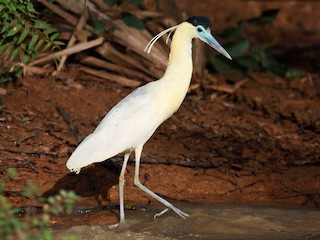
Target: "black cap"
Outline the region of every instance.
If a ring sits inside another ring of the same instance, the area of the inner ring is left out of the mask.
[[[212,20],[207,17],[203,16],[195,16],[188,18],[186,21],[192,24],[192,25],[197,26],[201,25],[206,29],[211,28],[212,24]]]

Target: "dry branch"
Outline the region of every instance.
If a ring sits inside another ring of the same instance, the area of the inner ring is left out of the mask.
[[[212,168],[217,168],[225,164],[225,161],[217,162],[200,162],[187,160],[175,159],[160,159],[148,158],[144,157],[146,158],[141,159],[141,163],[148,164],[165,164],[170,165],[172,164],[185,167],[198,168],[207,168],[205,169]],[[116,163],[121,163],[123,162],[123,158],[121,157],[114,157],[110,160]]]
[[[205,86],[205,88],[211,89],[217,91],[224,92],[229,94],[233,94],[236,91],[246,82],[248,81],[245,79],[243,80],[242,80],[238,82],[232,87],[228,85],[213,85]]]
[[[109,71],[118,73],[122,75],[123,74],[136,78],[146,80],[144,81],[149,81],[150,79],[150,77],[149,77],[141,72],[142,71],[137,71],[126,67],[111,63],[95,57],[89,56],[85,56],[79,59],[80,63],[91,66],[95,67],[102,68],[109,70]]]
[[[68,113],[61,107],[57,107],[56,110],[58,112],[65,122],[69,127],[73,134],[77,142],[78,145],[83,139],[80,134],[79,131],[78,127],[74,125],[73,124]]]
[[[75,30],[71,36],[69,41],[67,45],[67,48],[69,48],[73,46],[75,44],[76,40],[75,31],[78,30],[82,30],[86,23],[88,16],[86,9],[85,9],[82,14],[80,19],[75,29]],[[64,64],[67,59],[68,56],[67,55],[63,55],[61,59],[59,65],[57,69],[58,73],[63,68]]]
[[[66,154],[60,154],[55,152],[51,152],[47,151],[47,152],[35,150],[34,151],[22,150],[17,149],[9,148],[2,146],[0,146],[0,151],[4,151],[6,152],[22,154],[35,155],[45,155],[53,157],[64,157],[68,155]]]
[[[167,66],[169,47],[165,42],[165,37],[160,39],[153,47],[152,51],[148,54],[144,52],[145,47],[154,35],[166,28],[177,24],[181,17],[177,10],[173,0],[161,1],[160,13],[158,8],[153,8],[148,2],[147,8],[153,10],[143,11],[136,5],[124,4],[119,7],[110,8],[103,0],[57,0],[53,2],[46,0],[40,0],[38,1],[52,11],[63,23],[58,25],[62,33],[60,40],[68,41],[66,49],[36,60],[27,66],[29,67],[42,64],[58,58],[62,57],[57,68],[57,72],[61,71],[66,62],[68,56],[75,53],[78,55],[74,59],[84,65],[81,69],[81,71],[96,77],[116,82],[125,86],[134,87],[138,86],[145,82],[152,81],[160,78]],[[128,12],[144,19],[145,29],[141,30],[127,26],[120,17],[120,12]],[[92,39],[97,37],[97,33],[93,33],[94,28],[93,23],[98,22],[103,23],[104,32],[98,34],[105,37],[90,41],[86,39]],[[203,59],[203,55],[200,55],[195,59],[196,65],[195,71],[197,76],[201,76],[204,64]],[[98,71],[96,68],[103,68],[105,72]],[[170,18],[166,14],[173,15],[176,19]],[[83,51],[92,48],[84,54]]]
[[[72,47],[59,51],[37,60],[31,63],[30,65],[35,65],[47,62],[53,59],[55,59],[66,55],[66,56],[79,52],[86,50],[99,45],[103,43],[104,39],[103,37],[100,37],[96,39],[88,42],[82,43],[80,43]]]
[[[101,78],[118,83],[118,84],[129,87],[137,87],[141,85],[141,83],[137,81],[133,80],[123,77],[106,72],[103,72],[95,70],[91,68],[85,67],[80,67],[79,70],[84,72]]]

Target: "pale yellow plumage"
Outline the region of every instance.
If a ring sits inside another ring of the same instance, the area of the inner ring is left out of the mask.
[[[190,83],[192,72],[191,43],[191,39],[185,37],[186,31],[194,32],[194,28],[189,23],[181,23],[186,26],[177,29],[172,42],[172,49],[170,56],[168,67],[163,77],[157,81],[149,83],[137,89],[126,97],[113,108],[100,123],[94,132],[83,141],[69,159],[67,165],[68,168],[77,172],[83,167],[93,163],[103,161],[120,153],[134,148],[138,145],[147,141],[161,123],[170,117],[180,106],[187,92]],[[186,48],[191,50],[185,52]],[[173,64],[170,59],[174,59]],[[126,136],[130,136],[129,140]]]

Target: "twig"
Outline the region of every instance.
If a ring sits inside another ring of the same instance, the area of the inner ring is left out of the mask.
[[[118,204],[109,204],[111,205],[96,206],[98,207],[92,206],[94,207],[82,206],[74,206],[73,211],[73,213],[88,213],[93,212],[111,210],[120,208]],[[23,206],[16,209],[19,209],[18,212],[19,215],[25,214],[36,213],[42,213],[43,211],[43,206]],[[14,195],[21,196],[23,192],[24,191],[5,191],[3,192],[7,195]],[[137,206],[137,207],[138,209],[143,207]]]
[[[307,165],[311,166],[315,166],[318,165],[319,167],[320,163],[320,162],[315,160],[309,159],[311,160],[301,160],[291,161],[286,163],[287,166],[309,166]]]
[[[250,187],[258,183],[265,182],[262,180],[258,180],[256,181],[255,181],[246,185],[242,187],[238,186],[237,185],[235,189],[234,189],[221,194],[219,195],[223,195],[237,191],[243,192],[241,191],[244,189]]]
[[[247,79],[245,79],[243,80],[238,82],[232,87],[231,87],[227,85],[213,85],[205,86],[205,88],[206,88],[218,91],[223,92],[230,94],[232,94],[236,91],[246,82],[247,82]]]
[[[61,107],[57,107],[56,109],[57,111],[63,119],[67,125],[68,125],[74,136],[75,137],[78,144],[82,141],[82,138],[79,132],[79,131],[78,127],[74,126],[72,122],[71,121],[69,114]]]
[[[24,137],[17,141],[17,142],[19,145],[23,142],[28,140],[32,138],[38,137],[40,135],[38,134],[30,134],[32,135],[28,135]]]
[[[24,168],[24,167],[32,169],[34,172],[39,173],[38,171],[32,163],[28,162],[29,163],[14,164],[8,165],[10,166],[5,166],[5,168],[10,168],[8,167],[17,168]]]
[[[53,68],[51,67],[39,68],[41,67],[32,66],[21,63],[17,64],[17,65],[22,67],[23,69],[23,75],[26,76],[30,74],[34,74],[39,75],[41,76],[46,75],[52,72]]]
[[[40,4],[41,3],[48,8],[58,15],[58,16],[62,17],[65,21],[75,26],[77,23],[78,19],[71,14],[70,14],[66,11],[62,10],[61,8],[54,4],[46,0],[39,0]],[[92,28],[92,27],[87,25],[86,28],[87,30],[91,30]]]
[[[138,81],[133,80],[123,77],[113,74],[107,72],[103,72],[99,71],[86,67],[81,67],[79,70],[92,75],[115,82],[122,85],[129,87],[136,87],[141,85],[142,84]]]
[[[73,32],[69,41],[66,48],[70,48],[71,47],[75,44],[76,40],[75,33],[76,30],[82,30],[86,23],[88,16],[87,11],[85,8],[78,23],[75,28],[74,32]],[[61,59],[57,69],[58,73],[63,68],[64,64],[67,59],[68,56],[67,55],[63,55]]]
[[[36,155],[46,155],[54,157],[63,157],[67,156],[67,153],[63,154],[59,154],[55,152],[51,152],[35,151],[20,150],[4,147],[5,146],[0,146],[0,151],[3,151],[8,152],[21,154]]]
[[[217,168],[223,165],[226,162],[199,162],[183,160],[167,159],[158,159],[148,158],[145,158],[141,159],[141,162],[147,164],[164,164],[168,165],[173,164],[180,166],[194,168],[206,168],[204,169],[213,168]],[[110,160],[120,164],[123,160],[123,158],[119,157],[115,157]]]
[[[106,61],[95,57],[89,56],[85,56],[80,59],[80,63],[85,64],[91,66],[108,69],[108,70],[119,73],[124,74],[129,76],[138,78],[146,81],[150,81],[150,77],[139,71],[134,70],[129,68],[127,68],[124,66],[120,66],[116,64],[112,63]]]
[[[3,193],[4,196],[14,196],[12,195],[17,196],[22,196],[23,191],[19,191],[9,190],[4,190]]]
[[[103,37],[100,37],[96,39],[88,42],[82,43],[80,43],[74,46],[67,49],[62,50],[54,53],[30,63],[31,66],[46,62],[60,57],[66,55],[66,56],[92,48],[99,45],[103,43],[104,39]]]

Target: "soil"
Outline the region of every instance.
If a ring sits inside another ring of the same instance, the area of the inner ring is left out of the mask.
[[[144,185],[167,199],[199,203],[224,203],[229,202],[278,204],[285,205],[302,205],[314,208],[320,208],[320,78],[314,67],[308,67],[312,73],[306,72],[303,77],[290,81],[263,73],[256,73],[245,76],[218,74],[202,79],[203,87],[190,91],[180,109],[170,119],[163,123],[144,147],[140,178]],[[36,201],[18,196],[29,178],[41,188],[39,195],[46,196],[58,193],[60,189],[73,190],[83,198],[76,204],[80,206],[96,206],[118,204],[118,175],[121,162],[119,156],[100,164],[94,164],[85,168],[77,175],[69,172],[65,165],[68,158],[79,142],[93,130],[111,107],[133,90],[105,81],[89,81],[77,79],[73,82],[51,78],[27,78],[5,85],[6,94],[1,96],[0,121],[1,134],[0,143],[0,177],[4,178],[7,167],[16,167],[20,176],[6,184],[6,193],[11,203],[17,206],[34,206]],[[130,161],[126,175],[125,202],[143,205],[158,204],[155,200],[147,196],[133,185],[134,163]],[[93,224],[110,223],[118,221],[114,214],[106,214],[109,220],[92,217],[87,220]],[[227,86],[232,89],[239,81],[243,81],[242,85],[230,94],[211,89],[207,86]],[[301,61],[300,69],[305,63]]]

